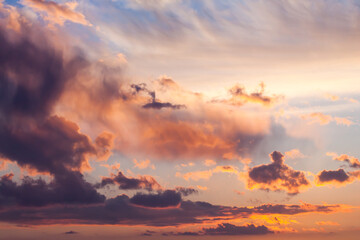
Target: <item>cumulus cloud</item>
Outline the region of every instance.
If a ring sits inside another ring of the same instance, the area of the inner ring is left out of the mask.
[[[254,189],[256,188],[264,190],[279,191],[285,191],[289,194],[298,194],[302,190],[307,188],[310,186],[310,182],[306,178],[304,173],[293,169],[284,163],[284,156],[280,152],[274,151],[270,156],[272,163],[268,164],[264,164],[251,168],[248,173],[248,179],[247,185],[249,189]]]
[[[336,185],[343,185],[354,182],[356,179],[360,179],[360,175],[359,173],[360,171],[347,172],[343,169],[339,168],[341,169],[333,170],[324,170],[320,172],[316,175],[316,180],[317,185],[335,184]]]

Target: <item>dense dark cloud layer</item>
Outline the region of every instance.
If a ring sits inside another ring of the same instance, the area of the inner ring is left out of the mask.
[[[8,120],[14,116],[27,117],[43,116],[48,114],[51,110],[54,104],[61,95],[68,81],[81,69],[88,63],[80,54],[69,60],[65,60],[61,51],[56,49],[44,36],[46,35],[38,29],[32,29],[27,26],[23,26],[24,31],[15,36],[9,36],[9,30],[4,29],[4,26],[0,25],[0,103],[0,110],[2,114],[6,114]],[[36,41],[30,38],[36,33],[32,31],[36,31],[38,35]]]
[[[289,194],[295,194],[299,193],[302,188],[307,188],[310,184],[306,178],[304,173],[300,171],[296,171],[284,163],[284,156],[279,152],[275,151],[269,155],[273,163],[260,165],[253,168],[249,170],[248,187],[252,189],[253,188],[259,188],[265,190],[279,191],[280,190],[285,191]]]
[[[266,234],[273,233],[273,232],[269,230],[266,226],[262,225],[260,226],[256,226],[252,224],[250,224],[246,226],[237,226],[232,224],[226,223],[222,223],[224,224],[220,224],[215,228],[203,228],[204,233],[207,235],[262,235]]]
[[[131,199],[125,195],[121,195],[114,198],[106,200],[103,204],[87,205],[80,206],[72,205],[57,205],[39,208],[35,207],[22,208],[14,207],[5,208],[0,213],[0,221],[9,223],[35,225],[70,224],[114,224],[137,225],[160,226],[174,226],[187,223],[200,223],[220,218],[224,220],[229,220],[241,217],[248,217],[253,214],[280,214],[291,215],[305,213],[329,213],[341,210],[341,206],[337,205],[313,205],[309,204],[297,205],[264,205],[253,208],[243,207],[232,207],[215,205],[205,202],[182,201],[179,207],[173,208],[149,208],[135,205],[131,203]]]
[[[132,189],[145,189],[149,191],[153,190],[157,190],[162,189],[160,185],[153,177],[149,176],[141,176],[138,178],[130,178],[125,176],[122,172],[118,172],[118,174],[117,175],[113,175],[110,177],[103,177],[101,182],[97,184],[96,185],[97,188],[106,187],[104,186],[111,185],[115,185],[113,184],[119,185],[119,189],[129,190]]]
[[[44,206],[54,204],[86,204],[101,203],[105,201],[105,196],[100,194],[87,182],[83,178],[82,174],[78,172],[67,172],[60,175],[55,175],[55,178],[50,183],[46,183],[43,179],[33,179],[29,177],[25,177],[20,184],[16,183],[12,179],[13,174],[2,176],[0,180],[0,209],[5,206],[9,207],[14,205],[19,206]]]
[[[263,225],[259,226],[256,226],[252,224],[250,224],[243,226],[238,226],[228,223],[221,223],[223,224],[218,224],[217,227],[204,228],[200,231],[196,232],[192,232],[188,231],[184,232],[166,232],[161,235],[166,236],[192,236],[211,235],[215,236],[228,235],[233,235],[231,236],[240,235],[263,235],[267,234],[274,233],[273,231],[269,230],[269,228]]]
[[[140,206],[158,208],[175,207],[179,205],[180,203],[182,198],[180,193],[173,190],[165,190],[164,192],[160,192],[156,194],[148,194],[138,193],[133,196],[130,200],[131,203]]]
[[[87,156],[96,155],[96,146],[92,144],[90,138],[79,132],[79,128],[76,124],[58,116],[52,116],[37,122],[20,122],[19,125],[13,126],[6,125],[0,126],[0,154],[9,159],[15,161],[21,166],[25,166],[35,168],[39,171],[48,172],[53,174],[62,173],[70,169],[79,169],[87,162]]]

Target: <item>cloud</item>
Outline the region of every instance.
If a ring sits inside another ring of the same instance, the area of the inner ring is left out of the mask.
[[[192,194],[197,194],[198,192],[199,191],[191,187],[186,188],[184,187],[176,187],[175,190],[179,193],[184,196],[188,196]]]
[[[290,159],[294,159],[303,158],[306,156],[299,151],[301,150],[296,149],[292,149],[292,150],[285,152],[285,158]]]
[[[350,183],[351,183],[356,180],[359,176],[357,176],[357,172],[356,171],[352,172],[345,172],[344,169],[340,169],[336,170],[324,170],[318,173],[315,180],[316,184],[320,186],[328,184],[343,185]]]
[[[320,221],[316,222],[316,225],[323,226],[340,226],[340,224],[336,222],[330,221]]]
[[[258,226],[252,225],[254,224],[250,224],[243,226],[238,226],[228,223],[222,223],[224,224],[220,224],[215,228],[203,228],[204,234],[207,235],[262,235],[271,233],[275,233],[274,232],[270,230],[265,226],[264,225]]]
[[[350,156],[346,154],[339,155],[336,153],[331,152],[327,152],[326,155],[334,157],[333,158],[333,160],[342,161],[340,162],[345,162],[350,166],[348,167],[356,168],[360,168],[360,163],[359,159],[352,156]]]
[[[128,190],[141,189],[145,189],[149,191],[154,190],[160,190],[161,188],[160,184],[152,177],[150,176],[141,176],[138,178],[131,178],[127,177],[120,171],[116,174],[118,175],[111,174],[111,177],[103,177],[100,183],[97,183],[95,186],[98,188],[102,188],[108,185],[113,185],[115,184],[119,186],[119,189]]]
[[[240,106],[245,104],[249,102],[251,103],[255,103],[260,104],[264,106],[271,106],[281,98],[278,96],[266,96],[264,95],[265,87],[264,83],[259,84],[260,89],[256,92],[255,92],[248,94],[243,86],[237,85],[233,86],[229,91],[229,92],[231,96],[229,99],[223,100],[218,100],[214,99],[213,102],[219,102],[226,103],[234,105],[238,105]]]
[[[72,231],[73,230],[63,233],[65,234],[78,234],[78,232]]]
[[[164,192],[160,192],[156,194],[148,194],[138,193],[133,196],[130,200],[130,203],[134,204],[138,206],[157,208],[178,207],[181,201],[181,193],[173,190],[165,190]]]
[[[148,93],[151,98],[150,103],[147,103],[142,106],[143,108],[148,109],[155,109],[159,110],[163,108],[170,108],[176,110],[184,108],[186,108],[186,106],[182,104],[174,104],[167,102],[163,103],[156,99],[156,95],[155,91],[150,91],[145,83],[140,83],[142,84],[132,84],[131,86],[134,90],[135,88],[135,92],[138,93],[142,91]]]
[[[251,208],[245,207],[231,207],[211,204],[206,202],[181,201],[179,207],[150,207],[138,206],[130,202],[130,198],[125,195],[120,195],[116,197],[108,199],[103,203],[90,205],[53,205],[46,207],[29,207],[25,208],[9,207],[5,208],[0,211],[0,222],[17,224],[38,225],[69,224],[100,225],[124,225],[161,226],[177,226],[183,224],[204,223],[221,218],[223,220],[230,220],[240,218],[246,218],[254,214],[279,214],[292,215],[308,213],[331,213],[340,211],[347,207],[340,205],[313,205],[309,204],[295,205],[275,205],[269,204]],[[176,203],[176,201],[164,201],[163,206]],[[162,195],[150,195],[152,200],[154,196],[164,196]],[[176,196],[171,193],[170,196]]]
[[[250,169],[248,173],[248,180],[247,185],[249,189],[254,189],[256,188],[264,190],[279,191],[285,191],[289,194],[298,194],[302,190],[307,188],[310,186],[310,182],[306,178],[304,173],[300,171],[296,171],[284,163],[284,156],[280,152],[274,151],[269,155],[273,163],[256,166]]]
[[[190,172],[184,173],[177,172],[176,175],[177,177],[181,177],[188,181],[191,179],[191,180],[196,181],[203,179],[206,180],[208,179],[215,173],[221,172],[226,173],[234,173],[234,174],[238,173],[238,171],[235,167],[231,166],[217,166],[214,168],[209,170],[199,171]]]
[[[138,161],[135,159],[133,159],[134,165],[135,163],[134,167],[136,168],[143,169],[150,167],[153,169],[155,169],[155,168],[154,164],[151,164],[150,160],[147,159],[142,161]]]
[[[353,122],[347,118],[333,117],[330,115],[326,115],[322,113],[318,112],[315,112],[313,113],[301,115],[301,119],[309,120],[309,124],[318,123],[321,125],[326,125],[330,123],[331,121],[335,121],[337,125],[343,125],[350,126],[354,124],[354,122]]]
[[[0,207],[16,205],[17,206],[44,206],[54,204],[86,204],[101,203],[105,201],[105,197],[97,192],[90,184],[85,181],[82,174],[78,172],[67,172],[60,175],[58,173],[51,182],[47,183],[42,179],[40,178],[36,180],[25,176],[20,185],[12,180],[13,174],[2,176],[0,180]]]
[[[69,21],[83,25],[92,26],[82,13],[76,12],[75,9],[78,5],[77,2],[68,2],[64,4],[60,4],[56,2],[52,1],[42,0],[22,0],[20,3],[31,8],[36,11],[41,13],[44,19],[52,23],[57,23],[55,24],[63,25],[65,21]]]
[[[214,160],[210,159],[206,159],[204,162],[204,165],[209,167],[210,166],[216,165],[216,162]]]
[[[332,116],[323,114],[324,113],[317,112],[313,112],[315,113],[312,113],[304,115],[301,116],[302,119],[309,119],[310,121],[310,123],[319,123],[321,125],[325,125],[329,123],[333,120]]]
[[[330,100],[333,101],[338,101],[339,100],[339,96],[330,94],[328,93],[324,94],[324,96],[325,98]]]

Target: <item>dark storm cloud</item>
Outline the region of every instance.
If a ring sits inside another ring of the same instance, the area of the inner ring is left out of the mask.
[[[0,221],[9,223],[35,225],[70,224],[114,224],[160,226],[175,226],[188,223],[202,223],[218,219],[227,220],[235,219],[240,217],[245,218],[253,214],[283,214],[290,215],[313,212],[318,213],[329,213],[341,210],[341,206],[337,205],[313,205],[309,204],[295,205],[265,205],[254,208],[240,207],[232,207],[215,205],[205,202],[182,201],[179,207],[173,208],[154,208],[142,207],[132,204],[129,197],[125,195],[120,195],[115,198],[109,199],[102,203],[98,204],[78,206],[76,205],[56,205],[45,207],[29,207],[25,208],[13,207],[4,208],[0,213]]]
[[[85,162],[88,156],[96,154],[96,150],[89,137],[79,132],[79,128],[76,124],[58,116],[52,116],[44,120],[32,123],[22,123],[12,126],[0,126],[0,154],[9,159],[16,162],[21,166],[28,166],[41,171],[49,172],[53,174],[61,173],[71,168],[80,169],[81,165]]]
[[[100,203],[104,202],[105,197],[97,192],[91,185],[84,180],[82,174],[78,172],[67,172],[60,175],[55,175],[55,178],[50,183],[46,183],[43,179],[33,179],[29,177],[25,177],[20,184],[17,183],[12,180],[12,176],[6,175],[0,179],[0,206],[9,206],[13,205],[22,206],[44,206],[52,204],[83,204]]]
[[[152,190],[161,189],[160,185],[153,177],[149,176],[141,176],[138,178],[130,178],[125,176],[122,172],[118,172],[118,174],[117,175],[113,175],[110,177],[103,177],[101,182],[95,185],[98,188],[104,187],[108,185],[112,185],[116,184],[119,185],[119,189],[129,190],[132,189],[145,189],[150,191]]]
[[[158,208],[175,207],[179,205],[181,201],[181,195],[180,193],[173,190],[165,190],[164,192],[160,192],[155,194],[148,194],[138,193],[133,196],[130,200],[131,203],[140,206]]]
[[[294,170],[290,167],[284,163],[284,156],[279,152],[275,151],[269,155],[273,163],[256,166],[249,170],[248,187],[251,188],[259,188],[264,190],[268,190],[277,191],[281,190],[285,191],[289,194],[295,194],[299,193],[300,189],[306,187],[310,185],[303,172]]]
[[[30,40],[38,29],[34,27],[33,29],[27,27],[23,32],[16,36],[16,40],[10,40],[6,29],[0,25],[0,110],[3,120],[5,114],[8,121],[14,116],[26,117],[45,116],[50,112],[54,104],[61,95],[64,90],[66,83],[82,68],[87,64],[85,60],[80,54],[69,60],[65,61],[62,52],[53,47],[45,37],[41,37],[44,33],[38,32],[37,39],[38,43],[34,43],[34,41]]]
[[[336,170],[328,170],[330,171],[325,170],[321,171],[318,175],[317,177],[320,183],[327,182],[336,181],[342,183],[348,181],[350,177],[349,176],[343,169],[340,169]]]
[[[29,23],[25,21],[19,21],[19,29],[15,31],[6,27],[3,21],[0,21],[0,156],[15,162],[20,166],[50,174],[53,179],[49,184],[41,179],[33,179],[26,177],[19,183],[13,182],[10,177],[2,177],[0,184],[0,206],[43,206],[51,204],[84,204],[104,202],[105,197],[96,192],[93,186],[86,182],[80,172],[87,164],[88,157],[105,154],[109,146],[104,138],[99,139],[97,144],[93,144],[89,137],[79,132],[79,127],[74,123],[62,117],[51,115],[54,106],[65,91],[68,84],[72,81],[79,71],[89,64],[78,50],[72,49],[71,54],[63,52],[60,48],[55,46],[54,39],[49,37],[49,33],[35,23]]]

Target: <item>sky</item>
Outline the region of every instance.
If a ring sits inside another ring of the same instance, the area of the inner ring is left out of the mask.
[[[118,239],[239,239],[280,240],[285,239],[356,240],[360,233],[360,148],[360,87],[358,78],[360,73],[360,2],[356,0],[142,0],[52,0],[0,0],[0,240],[65,239],[107,240]]]

